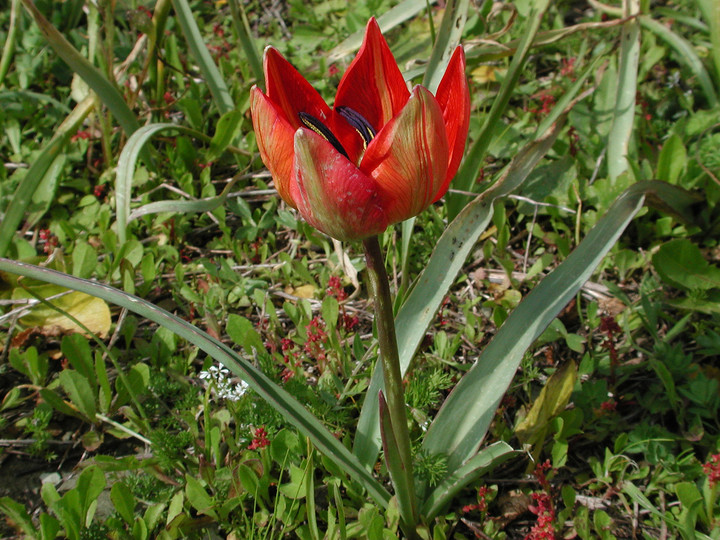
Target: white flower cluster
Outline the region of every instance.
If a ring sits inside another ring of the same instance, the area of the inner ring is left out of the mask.
[[[206,371],[201,371],[199,375],[200,379],[207,380],[206,387],[212,385],[217,396],[226,399],[233,401],[238,401],[244,395],[248,388],[248,384],[243,380],[233,386],[230,377],[230,373],[228,369],[217,365],[213,365]]]

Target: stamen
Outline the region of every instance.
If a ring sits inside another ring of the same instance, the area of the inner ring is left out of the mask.
[[[324,138],[327,141],[340,153],[345,157],[349,159],[349,157],[346,151],[340,142],[331,131],[328,127],[323,124],[319,119],[305,112],[299,112],[298,116],[302,124]]]
[[[366,149],[368,145],[376,135],[376,132],[372,125],[359,113],[350,107],[344,106],[337,106],[336,111],[347,120],[350,125],[359,133],[363,140],[365,149]]]

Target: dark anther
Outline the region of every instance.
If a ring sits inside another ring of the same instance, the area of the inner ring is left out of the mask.
[[[336,150],[348,159],[350,158],[340,142],[327,126],[326,126],[317,118],[305,112],[299,112],[298,115],[302,124],[321,136],[330,143],[331,143]]]
[[[336,111],[345,118],[348,122],[360,135],[364,139],[365,148],[369,144],[376,135],[376,132],[372,125],[359,113],[351,108],[346,106],[336,106]]]

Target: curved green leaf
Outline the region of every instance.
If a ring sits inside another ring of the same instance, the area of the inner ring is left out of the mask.
[[[405,373],[436,312],[478,238],[491,219],[493,202],[498,198],[506,195],[521,184],[553,144],[562,127],[561,120],[544,137],[531,143],[521,150],[505,170],[501,178],[494,186],[465,207],[461,213],[447,228],[439,240],[426,268],[419,277],[414,288],[400,309],[395,320],[401,372]],[[373,399],[365,399],[359,420],[353,451],[368,469],[373,466],[380,448],[379,420],[377,402]],[[383,386],[379,362],[373,373],[367,395],[376,396]]]
[[[658,181],[636,183],[625,191],[567,259],[537,285],[510,315],[470,370],[461,380],[448,397],[428,430],[422,447],[430,454],[448,454],[448,470],[453,471],[460,467],[475,454],[486,433],[497,407],[512,379],[525,352],[588,279],[651,193],[671,205],[677,205],[679,211],[684,211],[692,201],[684,190]]]
[[[452,472],[449,476],[433,489],[429,496],[425,498],[425,502],[422,509],[422,515],[426,521],[430,521],[436,517],[461,489],[492,469],[518,453],[513,448],[505,442],[499,441],[483,449],[470,459],[463,466]]]
[[[115,188],[117,231],[120,247],[127,241],[127,225],[130,220],[130,204],[132,185],[138,158],[145,144],[156,134],[165,130],[175,130],[197,136],[197,132],[188,128],[168,123],[157,123],[147,125],[137,130],[127,141],[118,160]]]

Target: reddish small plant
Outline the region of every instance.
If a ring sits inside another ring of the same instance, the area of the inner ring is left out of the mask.
[[[707,475],[709,483],[711,488],[715,488],[716,486],[720,484],[720,453],[710,456],[709,460],[703,466],[703,472]]]
[[[321,317],[315,316],[306,327],[307,339],[304,347],[304,351],[309,358],[316,360],[321,371],[325,368],[327,360],[325,349],[325,345],[328,337],[325,331],[325,324]]]
[[[616,347],[616,336],[619,336],[623,331],[612,316],[606,316],[601,318],[599,330],[608,336],[601,346],[609,351],[610,359],[610,366],[611,370],[610,377],[610,383],[614,386],[616,375],[616,369],[619,362],[618,353]]]
[[[473,511],[477,511],[483,513],[487,512],[488,508],[488,502],[487,500],[490,489],[486,486],[481,486],[478,490],[478,503],[476,504],[467,505],[462,508],[462,513],[468,513]]]
[[[547,477],[547,473],[551,468],[550,460],[546,460],[545,462],[537,464],[534,473],[535,476],[543,490],[542,492],[536,492],[532,494],[534,504],[528,505],[528,510],[537,516],[536,522],[531,529],[525,540],[554,540],[556,536],[554,527],[554,523],[556,516],[551,494],[551,487]]]
[[[256,429],[254,433],[254,437],[252,443],[247,447],[251,450],[255,450],[263,448],[271,444],[267,437],[267,433],[264,426]]]
[[[58,238],[48,229],[41,229],[38,234],[40,240],[45,242],[43,248],[44,253],[50,255],[59,244]]]

